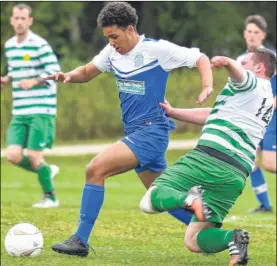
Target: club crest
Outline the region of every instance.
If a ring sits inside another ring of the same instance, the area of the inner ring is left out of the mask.
[[[136,55],[134,59],[134,63],[135,67],[140,67],[144,65],[144,58],[142,54],[140,53],[136,54]]]

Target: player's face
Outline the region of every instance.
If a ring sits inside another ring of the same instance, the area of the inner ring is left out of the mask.
[[[254,61],[252,59],[253,53],[248,53],[247,55],[241,63],[244,68],[244,69],[248,70],[253,71],[254,63]]]
[[[264,65],[261,63],[255,63],[254,57],[255,55],[253,54],[255,53],[249,52],[245,58],[241,63],[244,68],[244,69],[249,70],[256,74],[260,73],[265,70]]]
[[[117,26],[114,25],[110,27],[104,27],[103,30],[103,34],[108,38],[110,45],[114,47],[119,54],[124,54],[130,51],[133,47],[131,46],[132,42],[132,36],[133,27],[129,26],[125,29],[121,28]]]
[[[15,8],[13,9],[13,13],[10,19],[10,22],[13,27],[16,34],[17,35],[24,35],[29,29],[33,22],[33,18],[29,16],[29,10],[25,8],[21,9]]]
[[[244,31],[244,36],[246,43],[247,47],[258,47],[262,46],[264,40],[266,36],[266,33],[264,32],[258,27],[255,24],[251,23],[247,25]]]

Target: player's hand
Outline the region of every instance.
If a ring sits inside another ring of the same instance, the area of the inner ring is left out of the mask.
[[[24,90],[26,90],[30,89],[35,86],[37,85],[37,81],[34,79],[25,79],[21,80],[18,84],[18,86]]]
[[[210,61],[211,65],[212,68],[219,67],[223,66],[228,65],[229,62],[227,57],[221,56],[217,56],[213,57]]]
[[[10,81],[6,78],[8,77],[1,77],[1,90],[4,86],[4,85],[8,83]]]
[[[5,78],[1,77],[1,90],[3,88],[5,84],[4,79]]]
[[[58,72],[54,74],[45,78],[45,80],[56,80],[54,81],[65,83],[63,84],[70,82],[71,78],[69,74],[68,73]]]
[[[211,87],[206,87],[201,93],[198,97],[197,101],[196,102],[197,104],[202,105],[208,98],[212,93],[213,92],[213,88]]]
[[[171,116],[173,109],[173,108],[166,99],[164,99],[164,103],[159,103],[160,105],[165,111],[167,115],[167,116],[171,117]]]

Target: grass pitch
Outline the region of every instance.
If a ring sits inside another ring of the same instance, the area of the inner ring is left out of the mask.
[[[84,183],[84,172],[85,166],[92,156],[84,156],[80,157],[58,157],[48,158],[48,163],[54,163],[60,166],[61,172],[55,183],[56,192],[62,207],[55,209],[38,210],[30,208],[33,203],[41,199],[41,191],[35,175],[9,165],[5,159],[1,159],[1,266],[76,266],[102,265],[121,266],[125,265],[140,266],[221,266],[228,265],[229,257],[228,250],[216,255],[206,256],[191,253],[184,248],[183,241],[185,226],[167,214],[149,215],[140,212],[138,205],[145,190],[133,171],[125,174],[113,177],[107,180],[106,187],[105,201],[94,230],[90,239],[90,244],[96,249],[96,256],[91,252],[87,258],[77,258],[52,252],[51,245],[65,239],[75,232],[78,219],[81,194]],[[225,229],[243,228],[249,231],[251,235],[251,241],[249,253],[251,258],[248,265],[256,266],[260,265],[267,266],[276,265],[276,218],[275,213],[261,214],[248,214],[248,209],[257,207],[257,202],[248,182],[246,189],[228,216],[224,225]],[[31,222],[41,230],[44,237],[44,250],[38,257],[30,258],[16,258],[8,256],[4,247],[4,239],[7,232],[13,225],[20,222]],[[271,174],[266,174],[271,198],[276,210],[276,177]],[[180,151],[168,152],[168,158],[170,164],[185,152]]]

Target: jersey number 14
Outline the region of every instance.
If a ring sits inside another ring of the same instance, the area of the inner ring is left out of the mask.
[[[256,112],[256,116],[261,118],[267,125],[271,119],[273,112],[273,105],[272,105],[267,109],[265,111],[265,105],[267,98],[263,98],[263,99],[260,109],[259,107],[257,114]]]

